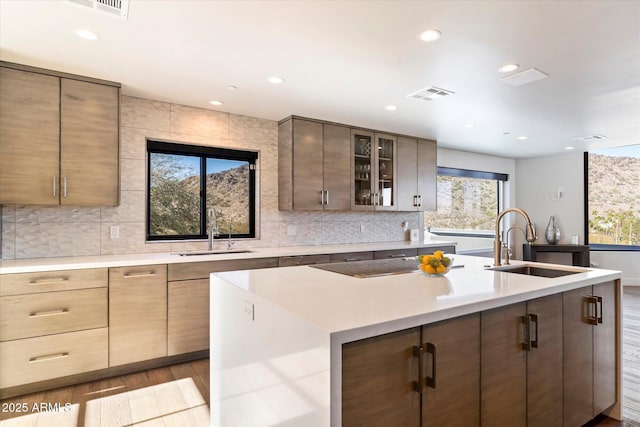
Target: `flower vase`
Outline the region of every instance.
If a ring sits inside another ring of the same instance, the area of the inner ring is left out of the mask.
[[[557,244],[560,239],[560,230],[556,224],[554,216],[551,216],[548,225],[546,229],[545,236],[546,241],[550,244]]]

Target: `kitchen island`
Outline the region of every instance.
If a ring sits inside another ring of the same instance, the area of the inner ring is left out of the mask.
[[[509,408],[509,423],[535,425],[534,392],[525,387],[536,382],[532,374],[527,378],[527,360],[531,366],[550,335],[557,338],[551,352],[561,370],[553,372],[560,395],[559,422],[569,426],[602,412],[619,419],[621,394],[620,359],[620,272],[564,266],[551,266],[576,273],[554,278],[530,276],[488,269],[491,259],[458,255],[450,272],[445,277],[429,277],[419,272],[366,278],[357,278],[307,266],[227,272],[211,274],[211,402],[212,426],[250,425],[327,426],[358,425],[350,420],[357,419],[360,425],[391,425],[385,415],[398,425],[420,425],[420,418],[434,418],[435,413],[424,414],[429,402],[439,402],[439,396],[429,397],[430,388],[447,390],[448,372],[439,370],[437,387],[435,370],[453,358],[445,352],[449,348],[457,349],[478,377],[468,394],[478,413],[477,419],[469,419],[469,426],[482,419],[483,425],[491,425],[493,416],[504,417],[503,403]],[[542,311],[553,305],[543,298],[555,298],[560,318],[551,325],[560,333],[546,333],[546,317],[529,311],[538,301]],[[446,327],[438,334],[446,339],[463,334],[462,344],[436,346],[425,341],[430,325]],[[508,385],[501,395],[497,378],[524,368],[523,382]],[[461,328],[447,330],[447,322],[472,319]],[[476,357],[464,352],[464,344],[477,341]],[[387,396],[386,384],[392,384],[400,377],[395,396]],[[521,399],[524,413],[510,410]],[[470,378],[468,367],[454,369]],[[435,411],[447,411],[446,405],[438,404]],[[555,366],[544,358],[543,369]],[[592,338],[575,343],[575,338],[587,336]],[[466,335],[477,330],[475,341]],[[466,395],[453,391],[459,401]],[[518,341],[504,345],[499,339]],[[595,390],[583,389],[590,381]],[[576,352],[589,360],[575,359]],[[504,358],[516,351],[513,360]],[[539,266],[550,264],[526,263]]]

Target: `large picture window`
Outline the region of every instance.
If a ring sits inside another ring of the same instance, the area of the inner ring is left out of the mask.
[[[440,235],[467,235],[475,237],[493,237],[496,219],[499,212],[502,188],[502,183],[509,178],[506,174],[460,169],[438,167],[437,184],[437,212],[424,212],[425,226],[430,232]]]
[[[215,210],[220,237],[255,237],[255,168],[257,157],[256,152],[179,144],[148,140],[147,145],[148,174],[147,203],[147,240],[174,240],[203,239],[207,237],[206,211],[212,206]]]
[[[632,145],[623,147],[595,150],[585,153],[585,212],[587,227],[586,233],[588,245],[594,249],[603,250],[640,250],[640,145]]]

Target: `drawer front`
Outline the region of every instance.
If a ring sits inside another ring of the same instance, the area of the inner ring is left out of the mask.
[[[0,296],[15,295],[56,291],[102,287],[108,286],[108,269],[98,269],[70,270],[33,273],[25,273],[0,275]]]
[[[406,249],[391,250],[375,251],[374,254],[374,259],[402,258],[407,257],[417,256],[417,248],[408,248]]]
[[[418,251],[418,255],[433,254],[435,250],[439,250],[445,253],[454,254],[456,253],[455,248],[456,250],[456,247],[452,245],[442,245],[444,246],[440,246],[425,248],[419,248]]]
[[[279,267],[295,266],[328,263],[330,262],[330,256],[327,254],[322,254],[318,255],[311,255],[291,256],[279,257]]]
[[[373,251],[366,251],[364,252],[354,252],[348,253],[330,254],[330,262],[347,262],[369,260],[373,260]]]
[[[5,341],[80,330],[107,327],[107,314],[108,288],[96,288],[91,289],[10,296],[0,297],[0,341]]]
[[[167,268],[166,264],[162,264],[158,265],[149,265],[126,267],[109,268],[109,286],[111,287],[115,285],[133,285],[147,283],[166,283],[167,277]]]
[[[4,388],[96,370],[108,368],[108,328],[95,329],[5,342],[0,342],[0,388]]]
[[[257,258],[253,259],[231,260],[210,261],[172,264],[168,264],[168,280],[171,281],[209,278],[210,273],[228,271],[278,267],[278,258]]]

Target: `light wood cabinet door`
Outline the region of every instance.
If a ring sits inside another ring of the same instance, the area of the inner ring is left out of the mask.
[[[418,202],[418,211],[435,211],[437,206],[437,145],[436,141],[430,140],[423,140],[419,139],[417,145],[417,193],[419,197]]]
[[[293,124],[293,210],[322,210],[323,172],[323,124],[316,122],[294,119]]]
[[[420,427],[420,395],[414,388],[418,375],[418,359],[414,354],[414,348],[420,344],[420,327],[345,344],[342,351],[342,427]]]
[[[61,204],[79,206],[117,206],[119,191],[119,172],[118,168],[119,144],[119,88],[64,78],[61,81],[61,143],[60,171],[62,179],[61,186]]]
[[[350,181],[351,177],[350,162],[350,128],[342,126],[323,124],[323,167],[324,189],[325,193],[324,198],[324,210],[349,210],[351,205],[350,200]]]
[[[414,211],[418,210],[418,161],[417,155],[418,147],[418,140],[404,137],[398,137],[398,153],[397,157],[398,167],[398,210],[403,211]]]
[[[562,383],[563,362],[562,295],[556,294],[527,302],[527,313],[532,321],[530,330],[532,340],[535,344],[527,353],[527,427],[563,427],[563,409],[562,400],[563,396]]]
[[[59,118],[60,79],[52,76],[0,67],[0,204],[20,204],[45,205],[58,204],[59,186]]]
[[[593,326],[587,322],[587,317],[592,316],[590,306],[589,299],[592,295],[592,287],[585,287],[563,293],[563,361],[564,368],[563,372],[564,390],[564,426],[581,426],[590,420],[593,416]]]
[[[481,423],[483,427],[526,426],[527,419],[526,404],[526,394],[527,390],[526,379],[526,352],[522,349],[523,334],[522,317],[526,312],[526,302],[486,311],[481,313]]]
[[[109,365],[113,366],[167,356],[167,265],[148,265],[150,266],[109,268]]]
[[[426,326],[422,330],[422,340],[428,352],[425,367],[425,375],[431,379],[423,390],[422,411],[422,427],[452,426],[470,427],[479,425],[480,419],[480,314],[474,314]]]
[[[210,304],[209,299],[210,279],[203,279],[168,282],[168,321],[167,328],[168,332],[167,345],[169,356],[207,349],[209,348],[209,314]]]
[[[615,403],[617,399],[616,390],[616,367],[616,341],[617,303],[616,288],[613,281],[593,286],[593,295],[599,298],[598,324],[593,327],[594,353],[594,393],[593,402],[594,406],[593,415],[601,413]]]

